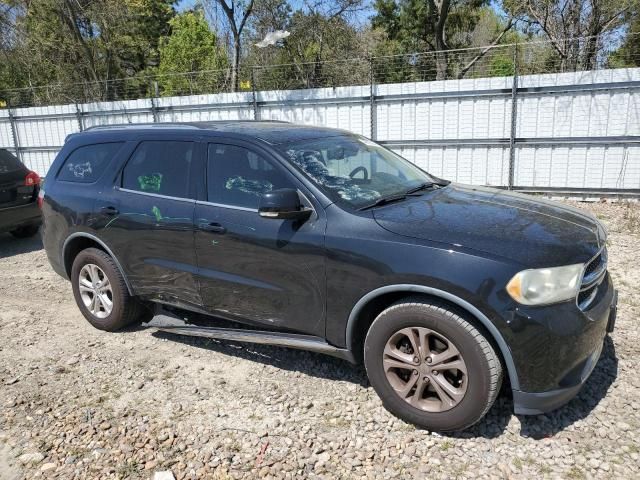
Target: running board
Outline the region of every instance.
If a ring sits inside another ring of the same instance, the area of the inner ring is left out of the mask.
[[[329,344],[321,338],[315,336],[280,332],[230,328],[226,328],[191,325],[176,317],[163,314],[157,314],[145,326],[157,328],[157,331],[180,335],[192,336],[269,345],[312,351],[329,355],[344,359],[352,363],[356,363],[350,350],[338,348]]]

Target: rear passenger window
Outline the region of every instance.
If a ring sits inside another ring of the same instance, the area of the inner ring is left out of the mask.
[[[168,141],[144,141],[139,144],[134,153],[124,168],[122,178],[122,187],[131,190],[182,198],[193,198],[189,183],[189,177],[193,158],[194,142]]]
[[[97,181],[124,142],[115,142],[113,143],[106,143],[89,145],[77,148],[68,156],[63,165],[58,176],[59,180],[71,182],[90,183]]]
[[[0,173],[6,173],[11,172],[22,169],[24,167],[21,163],[16,157],[6,150],[0,148]]]

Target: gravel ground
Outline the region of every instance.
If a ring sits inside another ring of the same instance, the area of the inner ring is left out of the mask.
[[[640,342],[637,318],[640,311],[640,208],[639,204],[583,204],[606,223],[610,233],[610,269],[621,295],[617,330],[606,342],[604,352],[588,383],[576,399],[562,409],[544,416],[522,417],[513,415],[511,398],[504,391],[484,421],[464,433],[445,436],[418,429],[394,418],[383,409],[363,370],[331,357],[274,347],[243,345],[159,334],[139,327],[111,335],[91,328],[76,308],[70,286],[51,270],[39,240],[18,241],[5,234],[0,238],[0,479],[65,478],[164,478],[215,478],[477,478],[580,478],[640,478]]]

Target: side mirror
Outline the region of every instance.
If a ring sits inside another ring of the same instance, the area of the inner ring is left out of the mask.
[[[260,199],[258,211],[261,217],[273,219],[285,219],[306,220],[310,215],[312,210],[303,206],[300,200],[298,193],[295,189],[280,189],[264,193]]]

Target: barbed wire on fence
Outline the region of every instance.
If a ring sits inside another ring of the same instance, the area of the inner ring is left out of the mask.
[[[627,64],[640,65],[640,52],[631,52],[622,60],[615,57],[615,45],[596,36],[565,39],[558,40],[564,45],[571,45],[566,54],[561,54],[555,46],[559,41],[537,40],[524,43],[501,44],[442,51],[432,51],[369,57],[268,65],[240,65],[240,92],[302,89],[377,84],[418,82],[441,80],[500,77],[531,74],[556,73],[614,68]],[[225,69],[159,74],[142,74],[131,77],[90,82],[64,83],[0,90],[0,105],[7,107],[42,106],[57,104],[75,104],[105,101],[130,100],[160,97],[224,93],[234,92],[230,67]],[[595,43],[597,50],[586,47]]]

